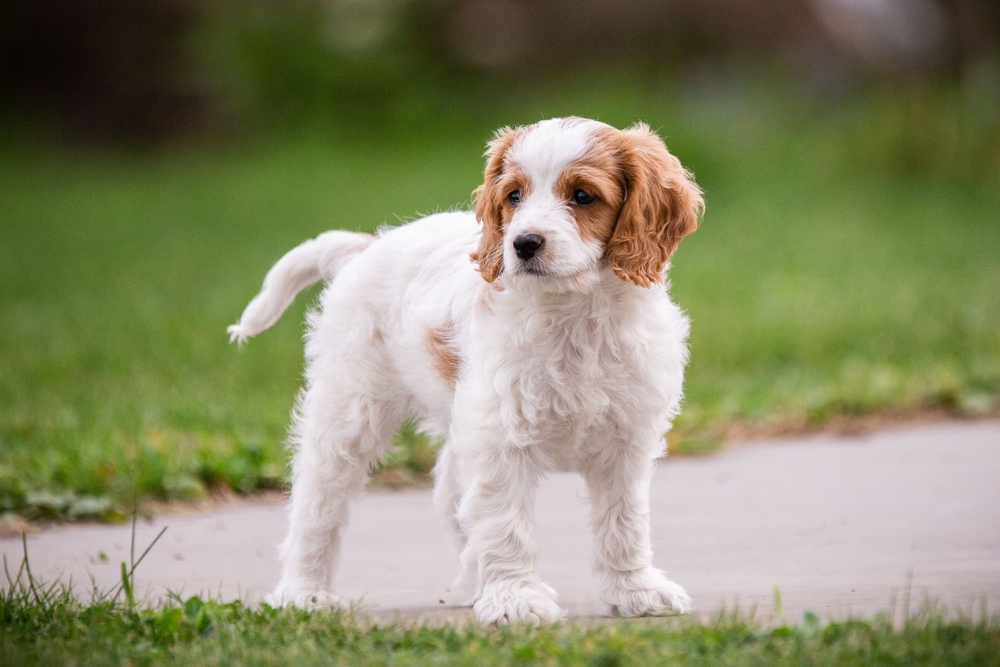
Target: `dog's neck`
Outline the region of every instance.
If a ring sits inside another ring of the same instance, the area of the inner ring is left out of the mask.
[[[658,283],[646,289],[620,279],[610,268],[604,266],[586,275],[578,275],[566,277],[545,277],[529,275],[501,276],[493,287],[494,297],[504,310],[510,309],[524,315],[529,314],[546,317],[554,324],[573,320],[594,319],[608,320],[626,317],[644,308],[651,298],[655,298],[666,289],[665,283]]]

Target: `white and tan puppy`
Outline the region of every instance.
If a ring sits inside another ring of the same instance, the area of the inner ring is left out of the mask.
[[[538,578],[532,507],[538,479],[552,472],[580,472],[590,496],[596,548],[594,563],[612,612],[627,616],[686,612],[692,603],[684,590],[653,566],[649,535],[648,489],[653,463],[664,452],[664,435],[680,407],[689,323],[669,297],[663,280],[668,261],[681,238],[695,229],[704,201],[690,175],[649,128],[641,124],[622,131],[592,120],[563,118],[500,131],[489,145],[484,184],[476,192],[476,212],[441,213],[374,235],[338,231],[327,232],[287,253],[268,273],[262,289],[229,332],[240,342],[273,324],[300,290],[322,279],[328,284],[308,322],[306,383],[293,416],[293,468],[289,533],[282,547],[283,574],[270,602],[303,606],[340,605],[333,583],[350,500],[363,490],[371,464],[384,454],[403,419],[416,416],[425,432],[444,441],[435,470],[435,504],[461,553],[461,578],[482,622],[553,621],[563,616],[554,591]]]

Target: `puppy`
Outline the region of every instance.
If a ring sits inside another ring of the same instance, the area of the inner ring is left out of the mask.
[[[552,472],[580,472],[589,492],[596,549],[593,562],[612,612],[626,616],[687,612],[692,602],[684,590],[651,564],[648,489],[654,462],[665,451],[664,435],[680,406],[689,322],[668,295],[663,281],[669,258],[683,236],[695,230],[704,201],[691,176],[645,124],[619,130],[592,120],[565,117],[498,132],[488,146],[484,183],[475,193],[475,212],[444,212],[374,235],[331,230],[289,252],[267,273],[262,290],[228,332],[241,343],[274,323],[300,290],[322,279],[327,282],[319,307],[308,315],[306,383],[294,412],[291,441],[294,449],[289,532],[281,551],[283,574],[269,602],[307,607],[344,604],[332,589],[350,500],[363,491],[370,466],[384,454],[403,419],[417,417],[423,431],[443,441],[435,471],[434,503],[461,555],[460,583],[466,586],[480,622],[555,621],[564,615],[553,590],[536,575],[538,548],[533,536],[533,502],[538,479]]]

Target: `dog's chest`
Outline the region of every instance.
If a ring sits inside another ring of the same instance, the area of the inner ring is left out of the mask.
[[[499,357],[505,359],[496,378],[507,429],[522,444],[544,444],[561,448],[577,448],[627,419],[626,413],[639,402],[657,400],[650,386],[653,381],[643,360],[643,345],[636,345],[636,330],[610,318],[587,314],[583,316],[565,316],[551,315],[527,320],[522,327],[506,331]]]

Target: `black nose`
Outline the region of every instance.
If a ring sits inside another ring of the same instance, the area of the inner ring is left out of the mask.
[[[518,257],[524,260],[530,260],[544,244],[544,238],[540,235],[533,232],[528,234],[519,234],[513,241],[513,246]]]

